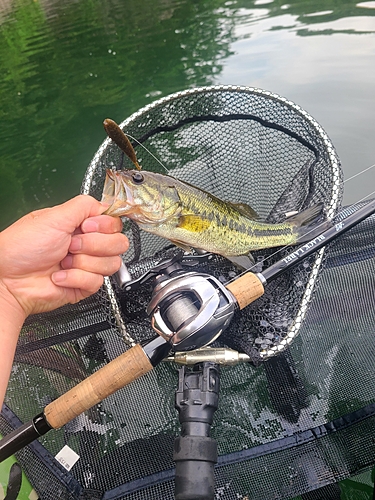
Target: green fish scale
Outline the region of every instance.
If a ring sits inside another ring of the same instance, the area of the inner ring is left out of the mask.
[[[202,190],[197,189],[187,184],[179,183],[177,190],[181,199],[182,213],[196,216],[210,224],[207,228],[199,232],[193,232],[179,227],[175,227],[175,237],[168,237],[181,241],[181,235],[185,241],[189,240],[190,245],[197,248],[202,248],[223,255],[242,255],[254,250],[270,247],[292,244],[296,242],[298,234],[293,225],[287,223],[277,224],[269,224],[250,219],[242,214],[231,205]]]

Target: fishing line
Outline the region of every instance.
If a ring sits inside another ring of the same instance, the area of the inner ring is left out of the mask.
[[[165,171],[170,175],[168,169],[159,158],[158,158],[141,142],[133,136],[126,132],[124,132],[126,135],[140,146],[149,154],[154,158],[156,162],[160,164]],[[353,175],[345,180],[341,183],[339,184],[340,188],[342,186],[346,183],[361,175],[375,167],[375,164],[372,165]],[[364,200],[366,197],[356,202],[358,203]],[[367,196],[369,196],[374,193],[369,193],[371,194]]]
[[[375,164],[372,165],[355,174],[350,177],[344,181],[343,181],[342,185],[351,180],[361,175],[375,167]],[[369,196],[374,193],[369,193],[371,194],[367,196]],[[362,201],[364,200],[359,200]]]
[[[143,148],[147,153],[151,155],[153,159],[159,163],[162,167],[168,174],[169,176],[169,171],[167,167],[162,163],[162,161],[157,158],[147,147],[133,136],[125,132],[124,132],[127,136]]]

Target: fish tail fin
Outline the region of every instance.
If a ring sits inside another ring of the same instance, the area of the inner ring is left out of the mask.
[[[288,219],[288,222],[297,225],[298,243],[304,243],[309,241],[313,239],[332,226],[332,223],[329,221],[318,222],[317,220],[321,214],[324,206],[323,204],[317,204],[309,208]]]
[[[322,212],[324,206],[321,202],[321,204],[317,204],[292,216],[287,219],[287,221],[293,224],[298,227],[302,226],[306,226],[315,221],[319,217]]]

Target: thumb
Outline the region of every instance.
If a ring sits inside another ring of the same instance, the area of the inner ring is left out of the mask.
[[[72,232],[81,225],[84,220],[90,217],[100,215],[106,210],[107,206],[102,204],[97,200],[91,196],[87,195],[79,195],[58,206],[56,206],[50,209],[49,215],[54,222],[60,229],[64,229],[68,232]],[[55,216],[57,212],[59,216]]]

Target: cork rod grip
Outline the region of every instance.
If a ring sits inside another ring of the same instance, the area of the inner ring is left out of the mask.
[[[63,426],[74,418],[98,403],[111,394],[150,371],[153,367],[141,346],[136,345],[97,371],[54,401],[45,407],[44,412],[45,417],[48,423],[52,428],[57,429]]]
[[[236,298],[240,309],[242,309],[263,295],[264,291],[263,285],[259,278],[253,273],[247,273],[225,286]]]

